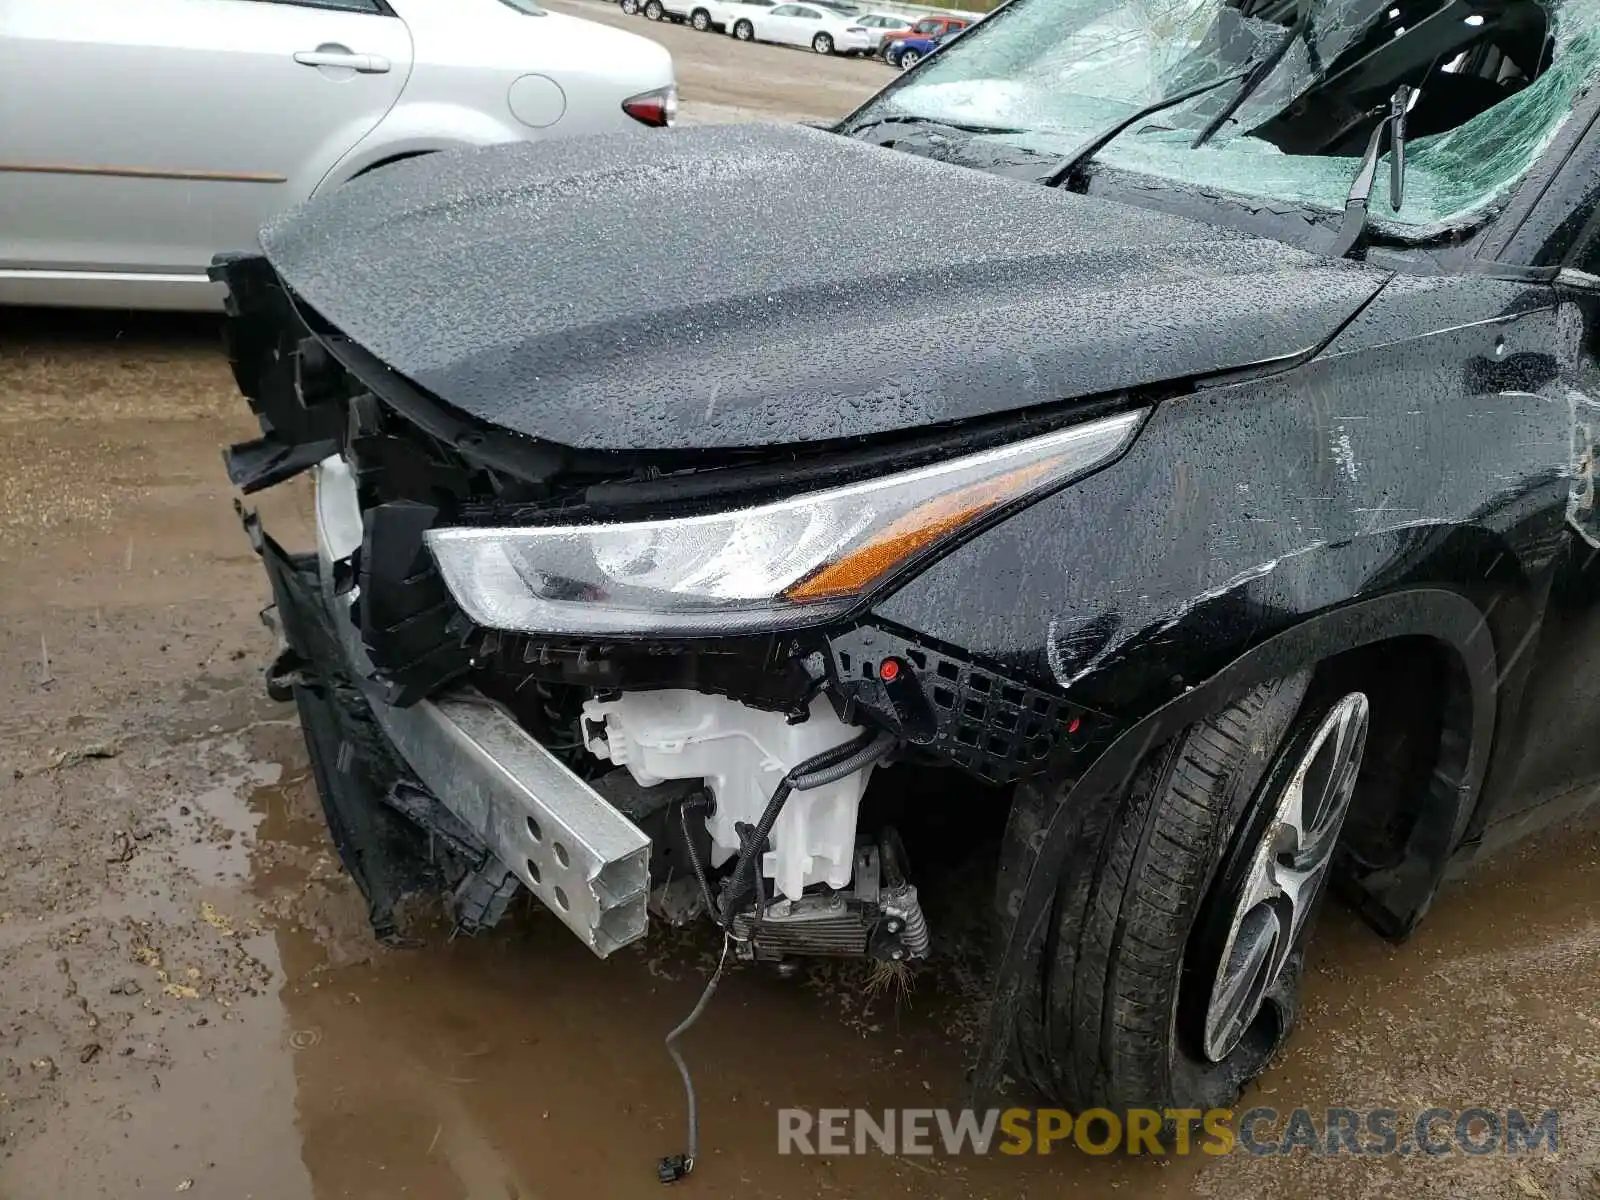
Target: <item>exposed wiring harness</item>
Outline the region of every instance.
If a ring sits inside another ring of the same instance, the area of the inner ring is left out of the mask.
[[[725,930],[718,964],[690,1014],[666,1036],[665,1044],[685,1087],[687,1114],[687,1148],[684,1154],[664,1156],[658,1163],[658,1181],[671,1184],[691,1173],[697,1157],[699,1136],[697,1099],[689,1069],[676,1044],[704,1013],[723,976],[731,944],[736,940],[731,927],[739,898],[751,885],[752,870],[758,862],[772,830],[792,792],[809,790],[843,778],[883,758],[899,741],[892,733],[870,731],[856,739],[802,761],[781,779],[754,829],[743,836],[741,850],[720,907],[714,904],[707,872],[690,835],[687,817],[689,807],[710,809],[711,797],[705,791],[685,801],[679,810],[680,826],[688,854],[712,918]],[[758,868],[754,873],[755,908],[758,919],[764,904],[764,888]]]

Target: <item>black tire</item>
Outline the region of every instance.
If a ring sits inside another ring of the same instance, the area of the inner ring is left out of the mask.
[[[662,21],[665,15],[664,7],[660,0],[647,0],[642,10],[646,18],[653,21]]]
[[[754,39],[753,25],[747,20],[739,20],[733,28],[733,36],[738,40],[748,42]]]
[[[902,52],[897,61],[900,70],[909,71],[921,60],[922,56],[917,50],[907,48]]]
[[[834,42],[829,34],[820,32],[813,37],[812,46],[814,52],[823,55],[830,55],[834,53]]]
[[[690,26],[699,32],[708,32],[711,24],[709,13],[703,9],[695,9],[690,16]]]
[[[635,15],[639,12],[640,8],[639,0],[620,0],[620,7],[622,12],[626,15]]]
[[[1304,949],[1326,881],[1326,868],[1295,928],[1273,943],[1282,965],[1263,987],[1260,1005],[1230,1048],[1206,1051],[1207,1016],[1222,955],[1236,943],[1216,936],[1239,906],[1232,882],[1275,833],[1274,819],[1296,767],[1320,745],[1317,734],[1353,703],[1361,713],[1355,755],[1347,776],[1353,783],[1366,733],[1366,697],[1307,696],[1309,673],[1263,685],[1148,756],[1123,792],[1081,814],[1058,892],[1045,970],[1036,999],[1017,1020],[1017,1066],[1044,1092],[1076,1112],[1091,1108],[1225,1108],[1265,1067],[1292,1030]],[[1018,793],[1021,812],[1048,813],[1054,798],[1047,785]],[[1336,840],[1343,810],[1318,845]],[[1031,821],[1013,816],[1018,835],[1026,835]]]

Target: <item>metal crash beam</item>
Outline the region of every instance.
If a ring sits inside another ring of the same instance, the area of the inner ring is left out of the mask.
[[[383,729],[431,792],[484,840],[501,862],[601,958],[645,935],[650,843],[647,836],[527,733],[501,706],[468,689],[398,709],[373,698],[373,709]]]

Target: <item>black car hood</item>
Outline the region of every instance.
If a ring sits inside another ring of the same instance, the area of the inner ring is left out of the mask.
[[[468,415],[519,433],[579,448],[653,450],[769,446],[908,430],[1262,362],[1319,345],[1386,281],[1385,272],[1199,223],[919,158],[800,126],[706,126],[491,148],[406,161],[318,198],[266,227],[261,244],[280,277],[324,320],[402,374]]]

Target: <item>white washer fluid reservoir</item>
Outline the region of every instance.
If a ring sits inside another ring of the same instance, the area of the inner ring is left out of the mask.
[[[649,787],[669,779],[702,778],[716,799],[716,811],[708,822],[714,866],[725,864],[740,849],[735,822],[757,823],[780,779],[799,762],[861,736],[862,728],[842,723],[824,698],[813,700],[808,721],[790,725],[783,714],[755,709],[728,698],[684,689],[627,693],[616,699],[584,703],[585,730],[604,721],[604,735],[586,736],[591,753],[627,768],[640,784]],[[871,770],[869,766],[845,778],[807,791],[793,791],[773,829],[763,868],[781,896],[797,899],[807,885],[823,883],[838,889],[850,882],[858,807]]]

